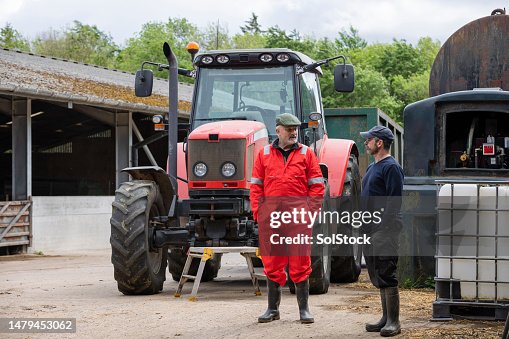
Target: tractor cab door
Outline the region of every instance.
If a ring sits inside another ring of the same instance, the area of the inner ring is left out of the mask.
[[[319,113],[323,116],[318,122],[318,127],[316,128],[308,127],[301,130],[301,143],[312,147],[318,153],[325,134],[325,128],[323,120],[324,113],[323,112],[319,83],[317,75],[315,73],[307,72],[299,75],[300,99],[301,103],[302,121],[307,123],[311,120],[309,117],[311,113]]]

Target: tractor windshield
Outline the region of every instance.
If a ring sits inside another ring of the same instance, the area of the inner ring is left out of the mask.
[[[201,68],[196,85],[197,94],[192,123],[194,128],[206,123],[222,120],[254,120],[266,124],[270,139],[275,139],[275,123],[276,115],[283,113],[290,113],[295,114],[295,105],[293,75],[293,66],[286,67],[244,68]]]

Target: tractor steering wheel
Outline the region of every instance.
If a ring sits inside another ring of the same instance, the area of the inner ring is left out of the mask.
[[[244,111],[248,111],[252,110],[259,111],[262,115],[263,116],[267,113],[266,110],[258,106],[252,105],[245,105],[241,107],[240,106],[240,110]]]

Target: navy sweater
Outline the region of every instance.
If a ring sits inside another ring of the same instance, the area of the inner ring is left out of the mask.
[[[399,218],[401,203],[401,199],[403,188],[404,173],[401,167],[393,157],[389,156],[375,163],[371,163],[368,167],[365,175],[362,181],[361,206],[364,210],[373,211],[382,211],[382,222],[387,226],[393,223],[395,218]]]

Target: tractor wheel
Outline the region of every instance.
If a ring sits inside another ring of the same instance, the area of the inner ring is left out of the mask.
[[[362,245],[356,244],[349,248],[346,256],[333,256],[331,266],[331,282],[336,283],[348,283],[357,281],[361,271]],[[343,198],[338,210],[340,214],[344,211],[353,211],[358,210],[361,190],[361,180],[356,157],[352,154],[349,159],[348,165],[343,187],[342,197],[348,197],[347,199]],[[350,236],[356,236],[359,230],[348,226],[347,228],[339,226],[338,233],[346,234]]]
[[[111,234],[110,241],[112,249],[112,255],[111,260],[114,267],[114,277],[117,282],[119,291],[126,295],[155,294],[162,290],[165,279],[167,248],[151,249],[151,238],[154,231],[150,224],[150,220],[157,216],[166,214],[158,186],[153,181],[143,180],[136,180],[129,182],[125,182],[116,190],[115,199],[112,204],[113,210],[111,220]]]
[[[328,292],[331,270],[331,246],[324,244],[312,249],[313,254],[317,253],[311,256],[311,264],[312,272],[309,277],[309,294],[324,294]],[[327,237],[332,234],[331,224],[328,222],[317,224],[313,225],[313,238],[316,239],[316,235],[320,233]],[[331,206],[329,185],[326,183],[324,198],[322,205],[322,211],[330,211]],[[295,285],[288,275],[288,285],[291,293],[295,294]]]
[[[177,249],[173,249],[168,252],[168,269],[171,274],[174,281],[180,281],[181,276],[184,268],[185,263],[187,259],[187,254],[183,250]],[[204,270],[202,275],[201,282],[205,282],[210,281],[217,277],[219,270],[221,266],[221,262],[222,254],[214,254],[212,258],[208,260],[205,264]],[[196,275],[197,273],[200,261],[196,257],[192,262],[188,275]]]

